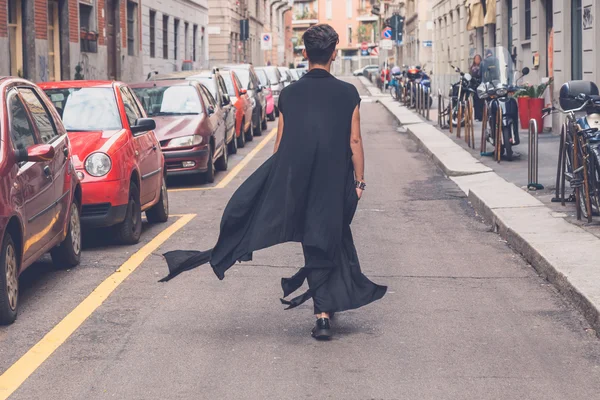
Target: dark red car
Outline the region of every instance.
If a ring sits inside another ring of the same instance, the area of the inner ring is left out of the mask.
[[[21,79],[0,77],[0,236],[2,241],[0,251],[0,324],[10,324],[16,319],[18,307],[18,276],[43,254],[50,251],[54,263],[57,267],[66,268],[77,265],[80,259],[81,241],[80,208],[82,193],[71,159],[70,140],[57,112],[40,89],[30,82]]]
[[[154,120],[147,118],[145,112],[128,86],[120,82],[98,81],[65,81],[40,84],[58,111],[72,144],[74,165],[82,185],[82,223],[88,227],[114,227],[116,240],[124,244],[133,244],[139,241],[142,228],[142,215],[144,211],[149,222],[165,222],[168,218],[168,196],[166,186],[166,170],[164,166],[164,158],[154,132],[156,126]]]
[[[147,112],[157,122],[156,134],[160,141],[161,148],[166,159],[168,175],[199,177],[208,182],[214,182],[215,176],[215,170],[226,170],[228,166],[227,139],[228,129],[223,108],[218,103],[209,90],[197,80],[160,80],[131,85]],[[236,141],[233,132],[231,141]]]

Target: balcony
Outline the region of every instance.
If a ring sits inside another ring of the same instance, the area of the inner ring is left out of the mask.
[[[299,12],[295,13],[292,21],[292,25],[294,29],[301,28],[307,28],[313,25],[318,24],[318,16],[317,12],[313,11],[306,10],[303,12]]]

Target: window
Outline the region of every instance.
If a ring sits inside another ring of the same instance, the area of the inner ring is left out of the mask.
[[[54,122],[47,108],[42,103],[37,94],[32,91],[34,90],[27,88],[20,88],[19,91],[28,107],[34,123],[37,127],[42,143],[48,143],[55,139],[59,135],[54,124]]]
[[[90,5],[82,3],[79,3],[79,22],[80,32],[85,33],[96,33],[97,27],[97,22],[96,13],[94,7]],[[97,53],[97,35],[90,35],[92,36],[96,36],[96,40],[89,41],[89,37],[80,37],[80,43],[81,51],[86,52]]]
[[[185,22],[184,25],[184,58],[185,60],[189,60],[189,38],[188,40],[189,34],[189,23]]]
[[[179,19],[174,19],[174,59],[177,60],[178,58],[178,39]]]
[[[332,0],[326,0],[326,18],[329,20],[333,19],[332,18]]]
[[[509,48],[512,49],[513,37],[513,24],[512,11],[511,11],[507,13],[508,15],[507,40],[508,39]],[[507,10],[512,10],[512,0],[507,0]],[[495,44],[495,40],[492,42],[490,42]]]
[[[127,1],[127,48],[129,56],[135,56],[137,52],[136,51],[136,45],[135,41],[136,33],[136,24],[137,8],[137,4],[131,1]]]
[[[10,121],[10,132],[13,144],[13,148],[19,150],[23,150],[37,143],[37,139],[31,122],[28,117],[26,109],[20,98],[19,98],[17,90],[11,90],[8,95],[7,99]]]
[[[67,131],[77,131],[81,132],[88,131],[118,130],[122,128],[121,119],[119,113],[114,92],[112,88],[66,88],[64,89],[50,89],[45,91],[61,117],[64,125]]]
[[[572,80],[581,80],[583,76],[582,55],[583,55],[582,44],[582,0],[572,0],[571,19],[571,40],[572,56],[571,58]]]
[[[346,0],[346,4],[347,18],[351,19],[352,18],[352,14],[353,0]]]
[[[136,124],[137,119],[141,118],[142,116],[138,108],[136,103],[131,94],[125,87],[121,87],[120,91],[128,121],[130,127]]]
[[[203,114],[197,92],[194,86],[163,86],[161,87],[156,87],[134,88],[133,90],[137,97],[143,100],[144,107],[149,117],[165,115],[192,115]]]
[[[196,53],[197,55],[197,45],[196,40],[197,42],[197,37],[198,25],[194,24],[193,26],[192,47],[193,45],[192,52],[192,61],[196,62],[197,60]]]
[[[525,21],[524,25],[525,29],[525,40],[530,40],[531,38],[531,0],[525,0],[524,11],[524,15]]]
[[[352,37],[353,35],[352,26],[348,26],[347,29],[348,44],[351,45],[352,43]]]
[[[207,110],[211,107],[216,108],[216,102],[213,97],[211,93],[207,90],[205,86],[201,85],[200,87],[201,95],[202,98],[205,106]]]
[[[22,28],[22,11],[21,0],[8,1],[8,29],[10,53],[10,74],[13,76],[23,76],[23,50],[22,39],[23,35]]]
[[[163,40],[163,59],[168,59],[168,24],[169,18],[167,15],[163,15],[163,24],[162,28]]]
[[[236,97],[236,90],[235,92],[234,82],[230,73],[226,72],[223,76],[224,82],[225,82],[228,95],[232,97]]]
[[[230,101],[229,96],[229,92],[227,87],[222,77],[220,75],[217,81],[219,86],[219,87],[223,103],[223,105],[227,105]]]
[[[150,38],[150,56],[151,58],[155,58],[155,50],[156,40],[155,28],[156,16],[156,12],[152,10],[150,10],[149,32]]]

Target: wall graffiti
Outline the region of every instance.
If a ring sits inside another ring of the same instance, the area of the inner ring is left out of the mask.
[[[100,74],[97,68],[94,64],[90,62],[89,55],[86,53],[80,53],[80,60],[77,66],[76,71],[76,79],[81,79],[90,80],[101,79]]]
[[[593,27],[593,16],[591,11],[591,7],[586,7],[583,12],[583,28],[585,29],[589,29]]]
[[[48,81],[49,77],[48,60],[46,56],[39,56],[39,81],[44,82]]]

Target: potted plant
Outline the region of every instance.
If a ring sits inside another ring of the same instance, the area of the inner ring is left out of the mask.
[[[553,78],[550,78],[547,82],[537,85],[532,85],[526,84],[524,88],[515,94],[515,97],[517,97],[519,110],[519,116],[521,129],[528,129],[530,119],[536,119],[539,130],[543,125],[542,116],[542,112],[544,104],[543,96],[546,89],[552,82]]]

